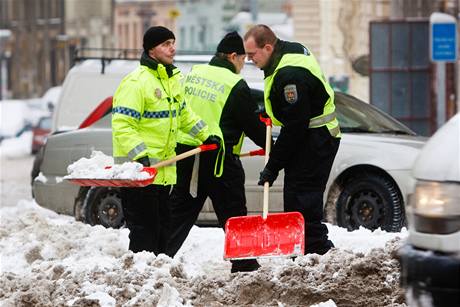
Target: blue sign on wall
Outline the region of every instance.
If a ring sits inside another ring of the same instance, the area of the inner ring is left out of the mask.
[[[455,61],[457,57],[457,46],[456,23],[433,23],[431,31],[431,57],[432,61]]]

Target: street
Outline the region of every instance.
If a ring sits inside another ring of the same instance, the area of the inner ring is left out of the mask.
[[[0,155],[0,203],[2,207],[15,206],[20,199],[32,200],[30,181],[30,174],[34,159],[33,155],[24,156],[17,159],[11,159]]]

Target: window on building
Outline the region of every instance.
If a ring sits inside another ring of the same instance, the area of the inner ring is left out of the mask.
[[[123,25],[121,24],[118,25],[117,34],[116,33],[117,37],[117,42],[118,48],[122,48],[123,29]]]
[[[180,50],[185,50],[186,48],[186,30],[184,26],[183,26],[181,27],[180,28]]]
[[[61,1],[57,0],[48,0],[52,3],[50,3],[50,8],[49,17],[52,18],[60,18],[62,17],[60,12],[61,10]]]
[[[8,12],[8,1],[0,1],[0,28],[6,28],[6,25],[9,19]]]
[[[46,10],[45,1],[43,0],[37,0],[33,3],[35,4],[36,15],[37,19],[42,19],[46,18],[45,14],[48,13],[44,11]]]
[[[18,21],[23,19],[23,13],[22,6],[21,6],[16,3],[11,2],[12,8],[11,20]]]
[[[190,29],[190,43],[189,45],[191,50],[195,50],[195,26],[191,26]]]
[[[370,71],[370,89],[371,103],[399,120],[421,135],[430,135],[436,128],[434,122],[434,115],[431,110],[432,100],[430,90],[431,80],[428,41],[428,21],[385,21],[383,22],[371,22]]]
[[[129,24],[125,24],[124,26],[123,41],[123,48],[125,49],[129,48]]]
[[[200,50],[204,50],[206,45],[206,25],[200,25],[198,36],[198,38],[199,46]]]
[[[138,48],[137,43],[137,38],[141,35],[138,32],[138,24],[135,22],[134,21],[132,25],[133,30],[132,44],[132,49]]]

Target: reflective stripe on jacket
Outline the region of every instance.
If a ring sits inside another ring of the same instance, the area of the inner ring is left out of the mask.
[[[158,64],[156,71],[148,66],[141,65],[123,79],[115,93],[113,101],[112,121],[113,155],[116,161],[132,161],[147,155],[152,162],[170,159],[175,156],[176,138],[179,129],[202,141],[209,136],[206,125],[199,117],[195,115],[183,101],[180,83],[181,74],[176,68],[169,78],[165,68],[162,64]],[[175,165],[160,167],[153,184],[168,185],[176,183],[176,174]]]

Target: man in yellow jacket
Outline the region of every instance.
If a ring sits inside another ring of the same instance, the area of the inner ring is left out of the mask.
[[[159,26],[155,26],[146,31],[143,38],[143,45],[144,51],[140,60],[140,66],[123,79],[114,95],[112,112],[113,154],[116,163],[122,163],[126,161],[137,161],[145,166],[149,166],[162,160],[166,160],[175,156],[176,138],[179,129],[201,142],[210,143],[213,139],[209,134],[207,125],[189,109],[183,100],[180,81],[182,76],[179,70],[172,64],[175,54],[175,36],[169,29]],[[130,240],[129,249],[136,253],[145,250],[157,254],[165,252],[169,229],[169,221],[170,217],[168,205],[169,193],[172,185],[176,183],[176,174],[175,165],[160,167],[152,185],[140,188],[121,188],[122,206],[126,224],[130,231]]]

